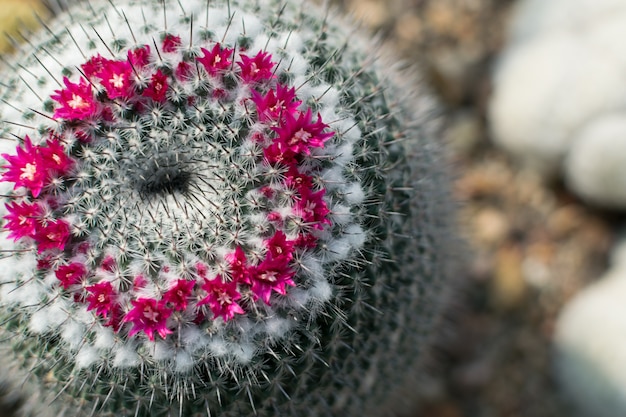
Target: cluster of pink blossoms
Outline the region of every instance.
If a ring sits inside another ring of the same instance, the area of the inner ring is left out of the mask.
[[[284,172],[282,182],[253,185],[273,208],[278,206],[278,195],[288,193],[291,197],[291,214],[300,224],[297,235],[287,232],[284,211],[270,210],[266,214],[270,232],[263,236],[263,257],[251,256],[243,245],[234,245],[224,257],[225,268],[216,268],[221,273],[211,273],[210,262],[199,261],[193,268],[193,278],[170,278],[168,265],[163,265],[157,279],[140,275],[126,278],[134,283],[123,291],[117,280],[125,269],[120,260],[103,253],[95,265],[87,263],[85,254],[89,246],[87,238],[72,235],[72,223],[64,215],[63,189],[72,189],[78,167],[83,163],[73,143],[60,133],[51,132],[42,144],[34,144],[27,135],[14,155],[3,155],[7,163],[1,180],[13,183],[16,191],[13,201],[6,205],[5,227],[10,238],[36,247],[40,269],[54,273],[62,290],[76,302],[85,304],[103,325],[120,331],[128,325],[128,336],[144,333],[150,341],[158,334],[162,339],[176,330],[174,315],[196,324],[219,318],[228,321],[255,310],[254,303],[271,304],[272,294],[285,295],[288,287],[297,286],[294,258],[298,251],[313,250],[317,244],[316,231],[330,224],[324,189],[316,189],[313,174],[302,168],[302,161],[334,135],[327,125],[297,98],[295,89],[277,82],[275,62],[267,51],[249,55],[242,51],[235,60],[235,49],[216,43],[209,49],[201,48],[202,56],[195,58],[182,58],[180,37],[169,34],[162,39],[159,52],[153,53],[147,44],[130,50],[124,59],[108,59],[96,54],[80,67],[82,75],[76,83],[64,78],[64,87],[50,97],[57,103],[52,117],[64,127],[58,132],[72,132],[83,148],[99,142],[92,126],[100,126],[105,131],[115,130],[120,107],[142,115],[155,105],[167,106],[171,88],[198,77],[212,80],[218,87],[226,75],[234,77],[247,96],[242,100],[254,109],[256,116],[252,122],[262,127],[253,130],[248,139],[262,146],[263,154],[258,163]],[[233,101],[226,88],[214,87],[210,94],[212,100]],[[170,54],[177,63],[171,70],[158,67],[162,54]],[[151,278],[159,296],[151,297],[143,296]],[[194,106],[196,98],[191,96],[186,99],[189,106]]]

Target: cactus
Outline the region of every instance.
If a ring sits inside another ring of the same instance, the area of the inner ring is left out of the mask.
[[[271,416],[390,415],[410,401],[445,301],[453,264],[452,212],[441,149],[435,138],[437,114],[427,94],[413,94],[409,85],[352,26],[311,4],[278,0],[218,0],[162,1],[132,0],[124,6],[98,0],[69,9],[30,40],[14,61],[6,60],[11,72],[2,82],[0,113],[1,151],[5,161],[1,180],[3,229],[0,286],[1,356],[6,387],[25,396],[20,415],[54,416]]]

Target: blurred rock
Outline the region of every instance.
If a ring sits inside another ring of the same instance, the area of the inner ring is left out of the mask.
[[[509,232],[509,221],[501,211],[493,208],[486,208],[479,211],[474,218],[474,235],[482,244],[491,245],[496,245],[501,243],[507,236]]]
[[[599,22],[616,15],[623,15],[626,11],[626,2],[621,0],[525,0],[518,2],[514,14],[515,18],[511,24],[510,37],[511,42],[521,42],[536,36],[542,36],[552,31],[586,32]]]
[[[565,308],[557,321],[554,340],[555,352],[555,366],[557,378],[567,398],[576,405],[581,417],[614,417],[626,415],[626,265],[622,264],[616,266],[598,282],[578,294]]]
[[[580,207],[573,204],[568,204],[557,209],[551,213],[546,224],[547,230],[553,238],[558,239],[563,238],[579,229],[585,218]]]
[[[582,129],[573,142],[565,164],[565,176],[568,186],[579,195],[595,205],[609,208],[620,209],[626,208],[626,112],[618,114],[613,114],[599,117]]]
[[[518,4],[510,32],[509,46],[502,56],[493,79],[494,90],[489,109],[489,121],[494,142],[509,152],[524,165],[538,172],[547,180],[563,176],[573,191],[594,205],[623,210],[626,206],[626,124],[617,120],[626,117],[626,41],[626,2],[622,0],[523,0]]]
[[[512,245],[507,245],[500,249],[496,255],[493,280],[491,283],[491,300],[493,307],[499,310],[510,310],[521,306],[527,294],[528,286],[524,278],[522,267],[523,256],[519,247]]]
[[[489,114],[494,141],[513,155],[524,164],[549,177],[560,173],[562,161],[571,148],[575,137],[584,126],[598,117],[626,107],[626,42],[626,13],[594,22],[583,31],[552,31],[520,43],[515,43],[504,54],[494,76],[494,91],[489,110]]]

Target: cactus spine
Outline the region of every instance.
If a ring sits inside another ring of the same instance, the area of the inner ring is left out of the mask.
[[[435,115],[427,97],[408,98],[404,88],[370,52],[369,42],[310,4],[272,0],[222,0],[177,2],[131,1],[123,6],[105,2],[86,3],[58,17],[17,61],[1,92],[4,216],[0,285],[1,349],[10,384],[31,397],[20,410],[25,415],[195,416],[388,415],[423,359],[440,310],[451,263],[450,212],[439,145],[433,141]]]

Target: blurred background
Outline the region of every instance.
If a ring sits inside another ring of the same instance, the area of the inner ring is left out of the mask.
[[[584,162],[580,170],[568,161],[571,144],[590,119],[605,112],[621,111],[620,91],[609,87],[613,102],[606,104],[602,95],[584,76],[608,78],[611,72],[590,68],[576,72],[572,70],[589,57],[578,58],[568,41],[561,39],[567,52],[527,51],[529,42],[539,44],[539,34],[554,27],[552,21],[542,22],[543,17],[555,16],[567,25],[570,20],[567,10],[541,11],[541,3],[568,4],[564,0],[334,0],[335,5],[356,16],[366,28],[381,35],[389,48],[395,48],[403,60],[421,67],[425,82],[439,98],[446,116],[444,138],[450,145],[452,164],[455,173],[454,192],[460,204],[460,234],[469,242],[471,263],[448,330],[443,328],[444,338],[437,355],[437,376],[428,382],[422,407],[414,417],[558,417],[571,415],[571,399],[561,394],[554,376],[553,345],[557,318],[564,305],[587,286],[601,278],[609,267],[609,255],[624,217],[620,197],[593,196],[594,183],[578,192],[575,175],[563,174],[609,164]],[[32,11],[46,17],[50,13],[35,0],[0,0],[0,30],[9,36],[0,38],[1,56],[7,57],[12,45],[39,24]],[[560,67],[548,60],[568,54],[563,74],[579,74],[584,80],[572,79],[553,88],[549,83],[568,78],[551,70]],[[569,32],[591,31],[593,24],[585,21],[578,26],[546,35],[554,45]],[[581,92],[561,98],[560,93],[585,84],[599,96],[589,100]],[[614,51],[606,39],[623,40],[616,32],[594,42],[607,56]],[[562,147],[541,147],[557,136]],[[560,103],[569,106],[565,116],[556,111]],[[592,4],[590,0],[573,0],[569,4]],[[537,135],[538,146],[523,141]],[[529,93],[538,91],[551,93],[545,96]],[[578,102],[592,107],[579,110]],[[556,126],[554,120],[562,121],[565,127]],[[520,12],[520,2],[529,4]],[[610,62],[600,68],[612,68]],[[591,177],[585,173],[583,183]]]
[[[594,2],[549,0],[337,0],[342,8],[358,17],[368,28],[383,35],[390,46],[396,48],[404,59],[421,67],[424,78],[438,96],[446,114],[444,137],[450,146],[455,174],[454,193],[460,204],[460,229],[469,246],[471,263],[449,334],[439,352],[439,378],[433,381],[424,405],[414,416],[421,417],[563,417],[573,415],[574,408],[554,377],[554,337],[557,318],[565,304],[588,285],[602,277],[609,265],[609,254],[623,217],[618,208],[589,203],[571,191],[563,177],[537,168],[501,143],[501,132],[494,128],[497,106],[509,106],[513,116],[524,118],[525,106],[550,114],[551,98],[537,97],[545,103],[517,102],[515,92],[508,94],[498,80],[506,56],[522,42],[514,39],[514,32],[532,31],[531,27],[551,13],[566,22],[576,3],[587,3],[592,10]],[[553,64],[532,60],[520,62],[518,72],[545,74]],[[512,75],[510,82],[529,92],[550,88],[527,77]],[[544,11],[541,4],[562,4],[563,10]],[[512,130],[525,137],[534,133],[513,125]],[[513,95],[509,103],[495,102],[495,96]],[[580,33],[590,28],[579,25],[570,30]],[[582,64],[573,58],[568,64],[574,67]],[[621,24],[626,27],[626,14],[622,14]],[[613,42],[623,42],[624,38],[614,37]],[[550,141],[551,137],[541,137],[539,141]],[[615,410],[614,417],[626,415]],[[599,413],[583,414],[598,417]],[[626,166],[626,151],[622,156]]]

